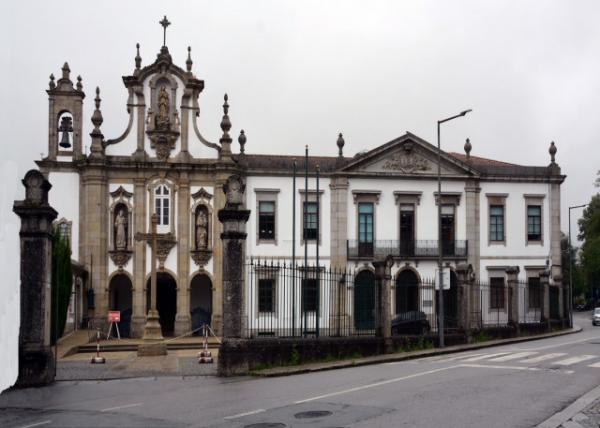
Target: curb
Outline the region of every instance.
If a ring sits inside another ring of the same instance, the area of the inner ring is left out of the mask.
[[[503,345],[532,341],[578,333],[582,331],[582,327],[576,326],[571,329],[562,331],[529,336],[506,339],[502,339],[472,344],[459,345],[451,346],[440,349],[434,349],[394,354],[387,354],[361,358],[359,359],[338,361],[330,363],[315,363],[298,366],[288,367],[280,367],[258,371],[251,371],[250,374],[259,377],[276,377],[310,373],[345,368],[393,362],[397,362],[426,357],[449,354],[472,350],[476,350]]]
[[[582,396],[570,405],[535,427],[536,428],[557,428],[583,410],[597,399],[600,398],[600,385]]]

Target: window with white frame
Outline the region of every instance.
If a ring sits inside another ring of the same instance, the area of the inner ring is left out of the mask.
[[[156,187],[154,196],[155,202],[155,212],[158,216],[158,225],[169,225],[170,205],[170,190],[166,185],[162,184]]]

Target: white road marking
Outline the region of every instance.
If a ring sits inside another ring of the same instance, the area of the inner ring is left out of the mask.
[[[436,358],[435,362],[443,363],[446,362],[455,361],[460,359],[474,357],[478,356],[487,355],[484,353],[476,353],[474,354],[462,355],[450,357],[440,357]]]
[[[600,368],[600,362],[598,362],[593,364],[592,364],[587,367],[597,368]]]
[[[553,359],[561,357],[568,354],[564,353],[549,353],[551,354],[546,354],[535,357],[525,359],[520,361],[522,363],[537,363],[551,359]]]
[[[439,372],[456,368],[461,366],[450,366],[448,367],[440,368],[405,376],[391,379],[348,389],[312,397],[294,402],[294,404],[300,404],[321,399],[349,393],[372,388],[379,386],[385,385],[409,379],[427,375]]]
[[[557,344],[550,345],[538,347],[528,348],[520,348],[523,350],[536,350],[538,351],[548,349],[565,346],[568,345],[581,343],[600,339],[600,336],[596,337],[589,337],[584,339],[576,340],[577,341],[564,342]]]
[[[466,362],[471,362],[483,360],[483,359],[497,357],[503,355],[509,354],[511,352],[500,352],[498,353],[486,354],[479,356],[474,357],[465,359],[466,360],[462,360]]]
[[[39,426],[51,423],[53,421],[49,420],[44,420],[46,421],[43,421],[28,425],[21,427],[22,428],[30,428]]]
[[[261,413],[267,411],[264,409],[258,409],[256,410],[247,412],[229,416],[224,417],[224,419],[228,420],[230,419],[234,419],[250,415]]]
[[[133,403],[131,404],[125,405],[107,408],[100,410],[101,412],[105,412],[127,408],[135,407],[140,406],[143,404],[141,403]]]
[[[500,369],[516,370],[527,371],[541,371],[542,369],[534,367],[513,366],[499,365],[495,365],[473,364],[462,364],[459,366],[463,367],[476,368]]]
[[[593,355],[580,355],[582,356],[572,357],[553,363],[558,365],[567,366],[582,362],[590,359],[597,358],[597,356]]]
[[[498,362],[503,362],[530,356],[531,356],[538,353],[534,351],[527,351],[525,352],[521,352],[495,358],[489,360],[487,361]]]

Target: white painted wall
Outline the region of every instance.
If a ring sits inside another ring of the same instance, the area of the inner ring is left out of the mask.
[[[106,147],[105,152],[107,156],[129,156],[137,150],[137,135],[138,107],[132,107],[133,120],[131,128],[129,133],[124,140],[116,144],[113,144]],[[121,134],[105,137],[108,139],[114,139],[120,137],[122,132],[125,132],[129,119],[129,114],[124,106],[122,108],[123,128],[120,130]],[[140,98],[134,95],[135,104],[141,102]]]

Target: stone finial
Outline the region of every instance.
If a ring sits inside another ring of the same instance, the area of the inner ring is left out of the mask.
[[[226,93],[224,96],[224,100],[223,109],[224,113],[220,126],[223,132],[223,137],[221,138],[229,138],[229,131],[231,128],[231,123],[228,114],[229,107],[228,100],[228,96]]]
[[[69,66],[67,62],[65,62],[62,68],[62,78],[68,80],[70,79],[70,70]]]
[[[341,132],[338,136],[337,142],[336,142],[339,149],[338,155],[339,157],[343,157],[343,148],[345,144],[345,141]]]
[[[549,153],[551,157],[551,163],[554,164],[555,164],[555,157],[557,150],[557,149],[554,142],[552,141],[549,148]]]
[[[48,192],[52,186],[39,170],[30,170],[25,176],[22,182],[26,189],[25,203],[28,205],[48,205]]]
[[[186,70],[191,73],[193,62],[191,58],[191,48],[192,47],[188,46],[188,56],[186,62]]]
[[[96,89],[95,105],[95,109],[91,120],[94,125],[94,128],[90,135],[92,138],[92,142],[90,148],[90,157],[93,159],[102,159],[104,156],[104,149],[103,145],[104,139],[103,135],[100,129],[100,125],[103,123],[103,119],[102,114],[100,110],[100,106],[101,100],[99,95],[100,91],[98,87]]]
[[[79,74],[77,77],[77,82],[76,87],[78,91],[82,91],[83,88],[82,83],[82,78]]]
[[[139,51],[140,45],[139,43],[136,43],[136,51],[135,64],[136,70],[139,70],[141,67],[141,63],[142,59],[140,55],[140,49]]]
[[[240,154],[244,154],[245,150],[245,146],[247,138],[246,139],[245,131],[242,129],[238,138],[238,142],[240,145]]]
[[[56,88],[55,77],[53,73],[51,73],[49,77],[50,78],[49,85],[50,90],[54,89]]]
[[[95,108],[94,112],[92,116],[92,123],[94,124],[95,128],[94,130],[99,130],[100,125],[103,123],[103,119],[102,114],[100,110],[101,99],[100,96],[100,90],[98,86],[96,89],[96,96],[94,100],[95,102]]]
[[[472,149],[472,146],[468,137],[464,145],[464,152],[465,150],[467,160],[470,160],[470,153]]]

